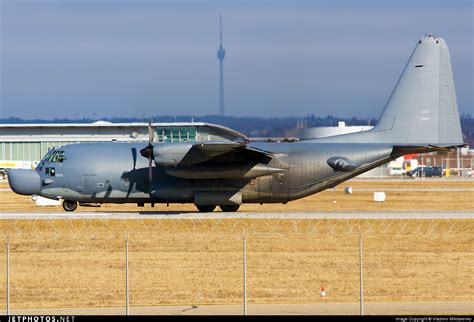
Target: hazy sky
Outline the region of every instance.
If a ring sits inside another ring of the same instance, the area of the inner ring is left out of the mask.
[[[12,116],[27,118],[143,116],[160,115],[205,115],[218,113],[218,61],[216,55],[219,33],[219,14],[223,13],[226,56],[224,64],[226,114],[237,116],[294,116],[310,114],[343,116],[378,117],[382,110],[419,37],[428,32],[444,38],[450,47],[460,112],[474,114],[473,89],[473,4],[472,0],[428,1],[399,0],[379,1],[212,1],[80,0],[0,0],[0,118]]]

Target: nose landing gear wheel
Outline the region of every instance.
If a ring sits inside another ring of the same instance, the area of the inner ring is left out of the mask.
[[[68,212],[71,212],[76,210],[78,205],[76,201],[66,200],[64,200],[62,204],[64,210]]]
[[[196,206],[200,213],[201,212],[213,212],[215,210],[216,206],[212,206],[196,205]]]
[[[223,212],[235,212],[239,209],[240,205],[223,205],[219,206]]]

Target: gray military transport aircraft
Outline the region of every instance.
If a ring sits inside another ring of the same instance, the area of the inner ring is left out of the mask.
[[[100,143],[67,145],[50,151],[34,170],[10,170],[8,177],[11,188],[16,193],[26,195],[37,195],[63,201],[64,210],[73,211],[80,205],[111,203],[135,203],[139,206],[149,203],[194,203],[200,212],[211,212],[218,206],[225,212],[237,211],[241,203],[284,203],[320,192],[406,154],[444,151],[464,145],[462,137],[449,52],[445,40],[427,34],[418,41],[410,58],[375,127],[368,131],[340,135],[296,142],[251,142],[243,135],[230,140],[195,142],[165,143],[154,142],[154,132],[151,125],[149,143]]]

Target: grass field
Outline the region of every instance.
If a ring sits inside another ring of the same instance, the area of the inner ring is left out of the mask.
[[[362,226],[363,236],[365,288],[365,300],[369,302],[392,301],[441,301],[474,300],[474,263],[473,240],[474,222],[470,220],[282,220],[245,219],[225,220],[97,220],[58,220],[0,220],[1,239],[8,231],[11,241],[11,308],[122,306],[125,300],[125,231],[129,231],[130,285],[131,306],[234,304],[242,302],[242,232],[245,227],[247,238],[248,290],[248,303],[290,303],[357,302],[359,298],[358,225]],[[0,290],[5,290],[5,246],[0,251]],[[319,289],[323,284],[328,294],[324,299],[319,296]],[[0,292],[0,309],[5,301],[4,292]]]
[[[232,304],[242,303],[242,234],[245,229],[247,240],[248,303],[288,303],[355,302],[359,301],[359,249],[358,228],[360,224],[363,233],[365,298],[367,302],[400,301],[439,301],[474,300],[474,220],[326,220],[228,219],[224,220],[118,219],[61,219],[7,220],[0,220],[0,310],[4,309],[6,284],[5,239],[8,233],[11,241],[11,308],[38,308],[123,306],[125,302],[125,231],[129,232],[130,306]],[[387,201],[379,204],[372,201],[373,192],[357,189],[412,188],[473,188],[474,181],[412,181],[377,182],[352,181],[331,190],[284,205],[242,205],[241,211],[366,211],[445,210],[474,211],[474,191],[387,191]],[[63,211],[60,207],[39,208],[28,198],[4,190],[0,194],[0,211]],[[193,205],[178,205],[138,208],[133,205],[106,205],[101,208],[80,208],[81,211],[196,211]],[[349,185],[353,187],[353,195],[345,195],[342,188]],[[321,285],[325,286],[327,297],[321,299],[319,291]]]

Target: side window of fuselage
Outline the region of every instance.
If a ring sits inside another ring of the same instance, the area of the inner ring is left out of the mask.
[[[45,174],[51,176],[55,176],[55,168],[53,167],[46,167],[45,170]]]

